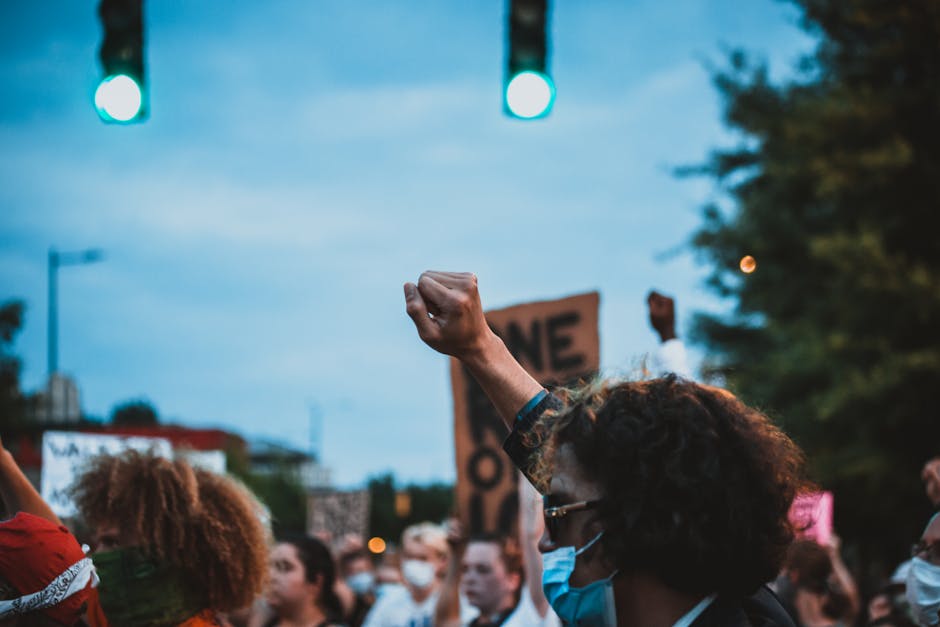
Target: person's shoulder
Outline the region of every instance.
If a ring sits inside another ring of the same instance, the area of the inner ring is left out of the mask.
[[[502,627],[560,627],[561,623],[557,616],[550,607],[544,617],[540,616],[536,607],[532,600],[527,587],[524,586],[521,591],[519,601],[513,610],[502,624]]]
[[[762,586],[753,594],[743,598],[736,597],[730,598],[720,594],[711,605],[692,623],[692,627],[795,627],[794,622],[771,590],[766,586]]]

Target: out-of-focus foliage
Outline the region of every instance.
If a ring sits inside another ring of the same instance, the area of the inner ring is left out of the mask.
[[[787,84],[772,84],[765,68],[738,51],[730,55],[729,67],[714,79],[724,97],[726,123],[742,136],[738,147],[714,152],[700,171],[713,177],[723,192],[721,199],[704,208],[704,224],[692,239],[695,250],[714,267],[708,283],[717,294],[735,299],[736,309],[728,316],[697,315],[693,333],[709,350],[706,373],[722,377],[733,391],[770,412],[807,451],[815,479],[836,494],[835,526],[871,571],[889,568],[906,558],[905,548],[920,535],[929,509],[918,472],[926,459],[940,453],[940,233],[940,3],[933,0],[796,0],[806,29],[819,37],[819,47],[799,64],[799,77]],[[756,257],[757,271],[745,276],[737,267],[744,254]]]
[[[12,348],[15,338],[21,329],[23,321],[24,305],[21,301],[12,300],[0,304],[0,428],[8,429],[20,426],[26,421],[27,405],[28,401],[23,395],[20,389],[20,378],[21,360],[13,353]]]
[[[125,402],[116,406],[112,411],[111,418],[112,425],[120,426],[156,426],[160,423],[157,411],[151,403],[145,400],[138,399]]]
[[[445,521],[453,512],[454,499],[452,485],[440,483],[436,483],[424,486],[412,485],[398,488],[392,474],[387,474],[371,478],[367,484],[370,492],[371,506],[369,525],[369,533],[397,544],[404,529],[411,524],[427,521],[439,523]],[[403,509],[400,506],[406,503],[407,507]],[[397,497],[399,507],[395,507]]]

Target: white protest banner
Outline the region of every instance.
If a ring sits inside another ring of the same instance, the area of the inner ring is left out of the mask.
[[[194,468],[198,468],[222,475],[226,474],[226,459],[225,452],[220,450],[211,450],[205,451],[189,449],[176,449],[175,454],[177,459],[182,459],[186,461]]]
[[[47,431],[43,434],[42,449],[41,495],[58,516],[68,517],[76,514],[76,508],[68,493],[68,489],[87,463],[95,456],[103,454],[116,454],[130,449],[142,451],[152,450],[155,454],[169,458],[173,457],[172,448],[168,440],[160,438],[140,437],[135,436],[127,437],[111,435],[73,432]]]

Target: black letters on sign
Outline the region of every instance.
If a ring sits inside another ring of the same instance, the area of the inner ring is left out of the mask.
[[[570,348],[573,342],[570,334],[563,334],[563,328],[578,325],[581,315],[577,312],[568,312],[549,317],[546,324],[548,349],[551,367],[556,372],[569,370],[584,367],[585,360],[583,354],[562,354],[565,350]]]

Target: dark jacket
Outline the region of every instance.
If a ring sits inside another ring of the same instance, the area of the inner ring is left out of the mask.
[[[720,596],[692,623],[692,627],[795,627],[793,621],[783,608],[774,594],[763,585],[755,594],[742,600],[730,599]]]

